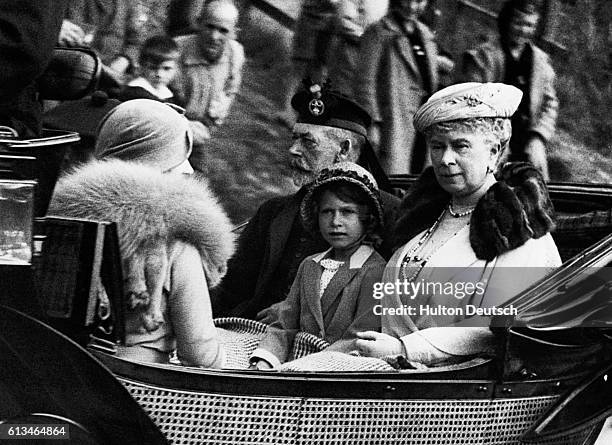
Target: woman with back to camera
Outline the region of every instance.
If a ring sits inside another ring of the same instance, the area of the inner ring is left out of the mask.
[[[493,334],[481,317],[468,318],[477,308],[497,307],[562,263],[550,232],[554,228],[552,205],[540,173],[527,163],[506,164],[498,180],[494,175],[500,155],[508,145],[511,133],[510,119],[521,99],[520,89],[503,84],[464,83],[446,88],[433,95],[417,112],[414,119],[415,128],[424,133],[431,153],[432,167],[424,172],[405,198],[395,230],[397,250],[387,265],[383,279],[385,283],[407,283],[407,287],[397,286],[382,296],[382,333],[362,332],[356,344],[363,355],[373,356],[402,355],[413,365],[439,365],[493,352]],[[398,314],[388,310],[412,306],[412,314]],[[422,292],[413,291],[418,284]]]
[[[97,160],[82,166],[61,178],[56,187],[48,214],[117,222],[120,247],[123,260],[124,290],[128,308],[126,319],[126,345],[117,347],[119,356],[147,362],[168,363],[169,355],[175,348],[182,365],[222,368],[225,354],[218,340],[212,317],[208,288],[214,286],[225,273],[227,261],[233,251],[233,238],[230,221],[206,185],[189,174],[193,172],[188,160],[193,145],[188,120],[174,108],[164,103],[145,99],[123,102],[105,116],[98,128],[95,153]]]

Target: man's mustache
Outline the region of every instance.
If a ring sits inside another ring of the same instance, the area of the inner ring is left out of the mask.
[[[295,158],[290,160],[290,165],[292,168],[301,170],[305,172],[311,172],[312,170],[307,166],[305,164],[301,159],[297,159]]]

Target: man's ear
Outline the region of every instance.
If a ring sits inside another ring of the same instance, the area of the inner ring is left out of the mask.
[[[340,150],[338,154],[341,161],[348,161],[350,158],[349,154],[350,155],[352,148],[352,144],[350,140],[348,139],[344,139],[340,144]]]

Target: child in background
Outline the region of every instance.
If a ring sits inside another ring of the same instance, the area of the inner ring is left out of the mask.
[[[331,247],[327,251],[307,257],[301,264],[288,296],[280,305],[272,322],[251,358],[251,369],[278,369],[281,363],[287,361],[297,331],[306,332],[320,337],[332,344],[326,350],[349,352],[355,349],[356,332],[366,329],[380,330],[380,319],[374,313],[373,284],[381,280],[386,262],[370,244],[376,244],[382,229],[383,219],[377,184],[371,174],[357,164],[342,162],[323,170],[304,197],[300,209],[303,222],[307,229],[314,232],[318,231]]]
[[[139,98],[149,99],[173,103],[177,105],[185,104],[169,87],[170,82],[174,79],[177,73],[180,54],[178,46],[172,38],[162,35],[149,38],[143,45],[139,57],[140,71],[141,75],[128,83],[122,90],[119,97],[121,101]]]

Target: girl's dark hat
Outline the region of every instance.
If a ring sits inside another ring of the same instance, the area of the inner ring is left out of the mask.
[[[316,192],[323,187],[332,183],[342,183],[351,184],[361,189],[368,197],[373,214],[376,219],[376,227],[379,228],[383,226],[383,212],[381,204],[379,191],[377,183],[372,174],[359,165],[349,162],[339,162],[328,168],[323,169],[314,182],[309,188],[301,203],[300,213],[304,227],[313,234],[316,226],[315,220],[318,216],[314,214],[315,207],[313,202]]]

